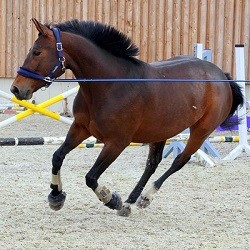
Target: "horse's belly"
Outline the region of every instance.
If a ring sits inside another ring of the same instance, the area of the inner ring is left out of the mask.
[[[182,114],[184,115],[180,118],[176,118],[178,117],[172,119],[168,118],[169,119],[156,119],[156,117],[152,117],[150,122],[142,123],[141,125],[134,135],[132,141],[135,142],[151,143],[154,142],[163,141],[172,137],[180,133],[194,124],[199,120],[199,116],[186,115]]]

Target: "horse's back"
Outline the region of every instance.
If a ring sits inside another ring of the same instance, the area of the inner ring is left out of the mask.
[[[210,79],[217,80],[215,79],[221,80],[221,79],[225,80],[227,79],[225,75],[221,69],[214,64],[210,62],[191,56],[177,56],[164,61],[159,61],[153,62],[149,64],[153,71],[157,72],[160,78],[164,78],[195,79],[204,79],[208,80]]]
[[[196,61],[200,61],[200,59],[199,58],[186,55],[180,55],[182,56],[178,56],[162,61],[157,61],[150,63],[151,66],[156,67],[162,67],[177,66],[181,64]]]

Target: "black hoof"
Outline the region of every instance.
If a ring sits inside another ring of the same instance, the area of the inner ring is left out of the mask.
[[[122,209],[122,204],[123,206],[122,200],[119,194],[115,192],[113,194],[112,192],[112,197],[110,201],[104,205],[108,207],[111,209],[120,210]]]
[[[66,193],[64,192],[62,192],[58,195],[54,196],[51,191],[48,197],[49,205],[51,209],[56,211],[60,210],[63,206],[66,198]]]

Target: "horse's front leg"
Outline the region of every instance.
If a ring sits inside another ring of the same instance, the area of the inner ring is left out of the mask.
[[[112,209],[120,210],[122,207],[122,201],[119,194],[115,192],[112,193],[108,188],[104,186],[100,186],[97,181],[100,176],[120,154],[129,143],[121,143],[121,141],[119,141],[119,143],[110,142],[106,143],[105,144],[102,150],[95,163],[86,176],[86,185],[92,189],[97,196],[99,200],[103,202],[105,206],[106,206]]]
[[[64,159],[67,154],[76,147],[84,140],[90,136],[89,132],[83,127],[82,126],[78,126],[74,121],[70,128],[65,140],[63,144],[54,152],[52,160],[52,179],[51,184],[50,186],[52,190],[49,195],[48,198],[49,203],[50,207],[54,210],[59,210],[63,207],[66,197],[66,193],[62,191],[62,183],[60,175],[60,170]]]

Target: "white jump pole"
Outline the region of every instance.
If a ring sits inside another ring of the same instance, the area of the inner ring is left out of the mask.
[[[239,156],[242,152],[247,152],[245,153],[250,154],[250,147],[248,143],[247,127],[246,108],[246,101],[244,98],[244,103],[242,107],[238,110],[238,116],[240,120],[241,118],[241,122],[239,125],[239,145],[228,154],[224,159],[225,160],[233,160]],[[235,45],[236,65],[236,79],[239,80],[245,80],[245,68],[244,49],[244,45]],[[245,83],[243,82],[238,82],[239,86],[241,87],[242,93],[245,99],[246,94],[245,93]]]

